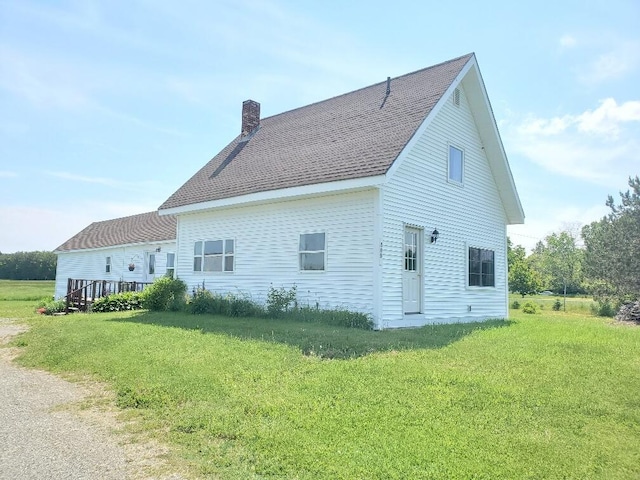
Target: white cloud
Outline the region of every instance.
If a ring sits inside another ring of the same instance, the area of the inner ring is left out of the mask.
[[[0,250],[4,253],[10,253],[18,251],[52,250],[61,244],[90,223],[89,214],[81,211],[58,211],[47,209],[22,206],[13,206],[11,207],[0,207],[0,223],[3,227],[0,231]]]
[[[559,43],[561,47],[566,49],[575,47],[577,45],[577,41],[576,38],[569,34],[565,34],[559,39]]]
[[[142,181],[138,180],[134,181],[128,180],[121,180],[104,177],[85,176],[67,172],[53,171],[43,172],[47,175],[72,182],[76,182],[94,184],[100,185],[112,188],[125,190],[138,191],[142,188],[153,188],[158,186],[158,181]]]
[[[20,97],[26,98],[30,103],[39,107],[60,107],[70,110],[84,109],[92,103],[85,88],[81,87],[82,82],[78,82],[72,66],[68,64],[55,65],[43,58],[30,57],[0,45],[0,88]]]
[[[612,98],[607,98],[601,102],[600,106],[593,111],[587,111],[580,115],[576,118],[578,127],[581,132],[600,134],[615,139],[619,137],[624,123],[640,121],[640,101],[629,101],[620,105]]]
[[[619,105],[612,97],[601,101],[599,106],[594,110],[588,110],[581,114],[575,115],[567,115],[545,119],[530,117],[518,126],[518,133],[529,136],[552,136],[564,133],[573,126],[582,133],[596,134],[613,140],[617,140],[625,123],[640,121],[640,101],[628,101]]]
[[[640,42],[636,41],[618,42],[612,49],[604,53],[600,54],[588,64],[586,68],[579,74],[580,81],[587,85],[596,85],[604,82],[621,78],[637,68],[640,63]]]
[[[53,250],[93,222],[105,220],[147,212],[155,210],[159,203],[151,202],[144,203],[92,202],[85,203],[82,209],[54,208],[41,208],[26,206],[0,206],[0,253],[12,253],[18,251]]]
[[[538,241],[542,241],[548,235],[566,230],[569,228],[573,231],[582,226],[598,220],[608,213],[608,209],[604,204],[591,206],[579,207],[575,205],[565,205],[548,208],[544,215],[537,215],[535,220],[527,220],[526,224],[508,226],[508,234],[514,245],[522,245],[529,254]]]
[[[618,186],[620,177],[636,173],[640,164],[640,101],[629,101],[619,105],[612,97],[602,101],[596,109],[577,114],[570,114],[549,118],[539,118],[530,116],[519,122],[504,122],[505,141],[509,151],[521,154],[549,171],[607,186]]]

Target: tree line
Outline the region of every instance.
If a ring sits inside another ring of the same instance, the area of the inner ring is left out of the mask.
[[[33,251],[31,252],[19,252],[8,254],[0,253],[0,279],[19,280],[54,280],[56,273],[57,257],[54,253],[46,251]]]
[[[583,227],[580,231],[564,231],[549,235],[537,243],[531,254],[527,256],[524,247],[508,242],[509,285],[511,290],[524,296],[547,290],[560,294],[591,294],[602,304],[620,305],[626,302],[640,300],[640,177],[629,178],[630,191],[620,193],[620,203],[616,204],[612,196],[608,197],[606,204],[611,212],[601,219]]]

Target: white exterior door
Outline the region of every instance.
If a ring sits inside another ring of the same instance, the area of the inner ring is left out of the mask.
[[[422,255],[421,246],[421,231],[414,228],[406,228],[404,234],[404,261],[403,284],[403,305],[404,313],[420,313],[422,307],[421,302],[422,293],[421,272],[421,260]]]

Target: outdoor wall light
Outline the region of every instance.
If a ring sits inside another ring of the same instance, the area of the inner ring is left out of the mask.
[[[439,237],[439,233],[437,229],[434,229],[434,230],[431,235],[431,243],[435,243]]]

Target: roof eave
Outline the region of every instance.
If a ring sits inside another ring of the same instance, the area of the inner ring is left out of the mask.
[[[157,212],[161,215],[177,215],[221,208],[243,206],[252,204],[269,203],[285,200],[291,200],[306,197],[310,197],[376,188],[382,185],[386,179],[385,175],[372,176],[300,186],[254,193],[204,202],[189,204],[162,209]]]
[[[55,254],[68,253],[73,253],[91,251],[97,251],[118,248],[127,248],[143,246],[150,245],[156,245],[168,243],[175,243],[177,239],[173,239],[157,240],[153,241],[122,244],[117,244],[105,246],[96,247],[78,248],[66,250],[61,250],[57,249],[51,252]]]
[[[471,108],[489,164],[498,188],[508,225],[524,223],[525,215],[517,190],[492,109],[480,71],[474,56],[470,63],[470,67],[461,81],[467,95]]]

